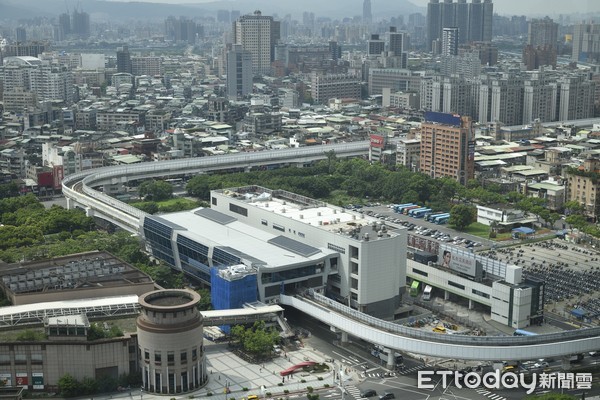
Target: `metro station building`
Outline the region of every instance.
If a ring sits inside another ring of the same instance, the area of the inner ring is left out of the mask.
[[[375,218],[283,190],[272,190],[257,185],[211,191],[211,207],[157,216],[146,216],[141,222],[141,230],[147,247],[154,256],[163,260],[175,268],[210,284],[211,269],[243,264],[256,272],[257,290],[255,299],[266,303],[277,302],[280,293],[292,293],[313,288],[358,310],[380,318],[392,318],[400,304],[406,281],[406,256],[407,242],[405,229],[392,229]]]
[[[271,190],[257,185],[211,191],[211,207],[157,216],[144,216],[141,229],[148,251],[176,269],[212,285],[211,274],[215,277],[214,268],[218,270],[239,266],[235,279],[230,279],[232,285],[240,284],[240,274],[246,274],[256,286],[255,296],[246,297],[244,302],[260,301],[266,303],[278,302],[280,293],[293,294],[311,288],[366,314],[385,319],[394,319],[411,308],[400,308],[406,284],[416,280],[437,289],[447,299],[453,294],[469,300],[471,308],[477,302],[490,310],[491,319],[514,328],[525,327],[543,320],[543,283],[523,280],[521,267],[507,264],[474,254],[470,250],[433,241],[436,247],[428,260],[420,260],[408,255],[414,253],[406,228],[388,226],[376,218],[282,190]],[[442,268],[442,247],[454,254],[453,268]],[[219,281],[219,293],[232,292],[222,289],[229,282]],[[237,308],[243,304],[237,299]]]

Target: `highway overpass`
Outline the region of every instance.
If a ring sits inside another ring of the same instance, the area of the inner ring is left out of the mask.
[[[526,360],[569,355],[600,350],[600,328],[571,331],[561,333],[528,337],[480,337],[456,335],[444,335],[414,330],[369,316],[350,309],[334,301],[315,294],[312,300],[282,295],[280,303],[294,307],[346,333],[389,348],[442,358],[482,360]],[[248,169],[256,166],[307,163],[327,157],[328,152],[333,151],[340,157],[364,155],[368,152],[369,141],[357,142],[274,151],[267,151],[180,160],[144,163],[130,166],[105,167],[68,176],[63,180],[63,192],[67,199],[69,208],[77,206],[84,208],[88,214],[106,219],[133,233],[138,233],[140,219],[146,214],[93,188],[103,185],[125,183],[130,180],[171,176],[229,169]]]

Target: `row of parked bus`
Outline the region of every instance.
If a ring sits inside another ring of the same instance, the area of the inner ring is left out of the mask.
[[[408,203],[406,204],[398,204],[391,207],[394,211],[394,212],[416,218],[422,218],[427,221],[437,224],[443,224],[447,223],[450,217],[450,213],[440,212],[433,212],[431,208],[412,203]]]

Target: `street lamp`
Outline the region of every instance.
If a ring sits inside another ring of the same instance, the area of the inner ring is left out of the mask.
[[[343,379],[343,365],[344,364],[340,363],[339,374],[338,372],[339,382],[339,386],[341,390],[342,394],[342,396],[341,400],[345,400],[344,377]]]

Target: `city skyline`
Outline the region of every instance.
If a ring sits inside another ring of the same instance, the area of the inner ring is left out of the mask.
[[[525,2],[517,0],[497,0],[495,3],[495,10],[498,14],[517,15],[526,14],[536,15],[557,14],[562,13],[566,14],[596,12],[600,12],[600,3],[589,0],[578,0],[571,2],[566,2],[558,0],[532,0]],[[145,2],[154,3],[179,4],[191,4],[214,3],[220,2],[225,3],[232,2],[228,0],[217,1],[209,0],[145,0]],[[420,7],[426,8],[429,0],[410,0],[411,3]],[[378,4],[382,0],[377,0],[372,2],[371,6],[374,14],[376,14]],[[356,0],[356,14],[360,11],[363,3],[359,0]],[[107,0],[115,2],[132,2],[129,0]],[[285,4],[287,0],[282,0],[279,4]],[[383,1],[387,5],[388,1]]]

